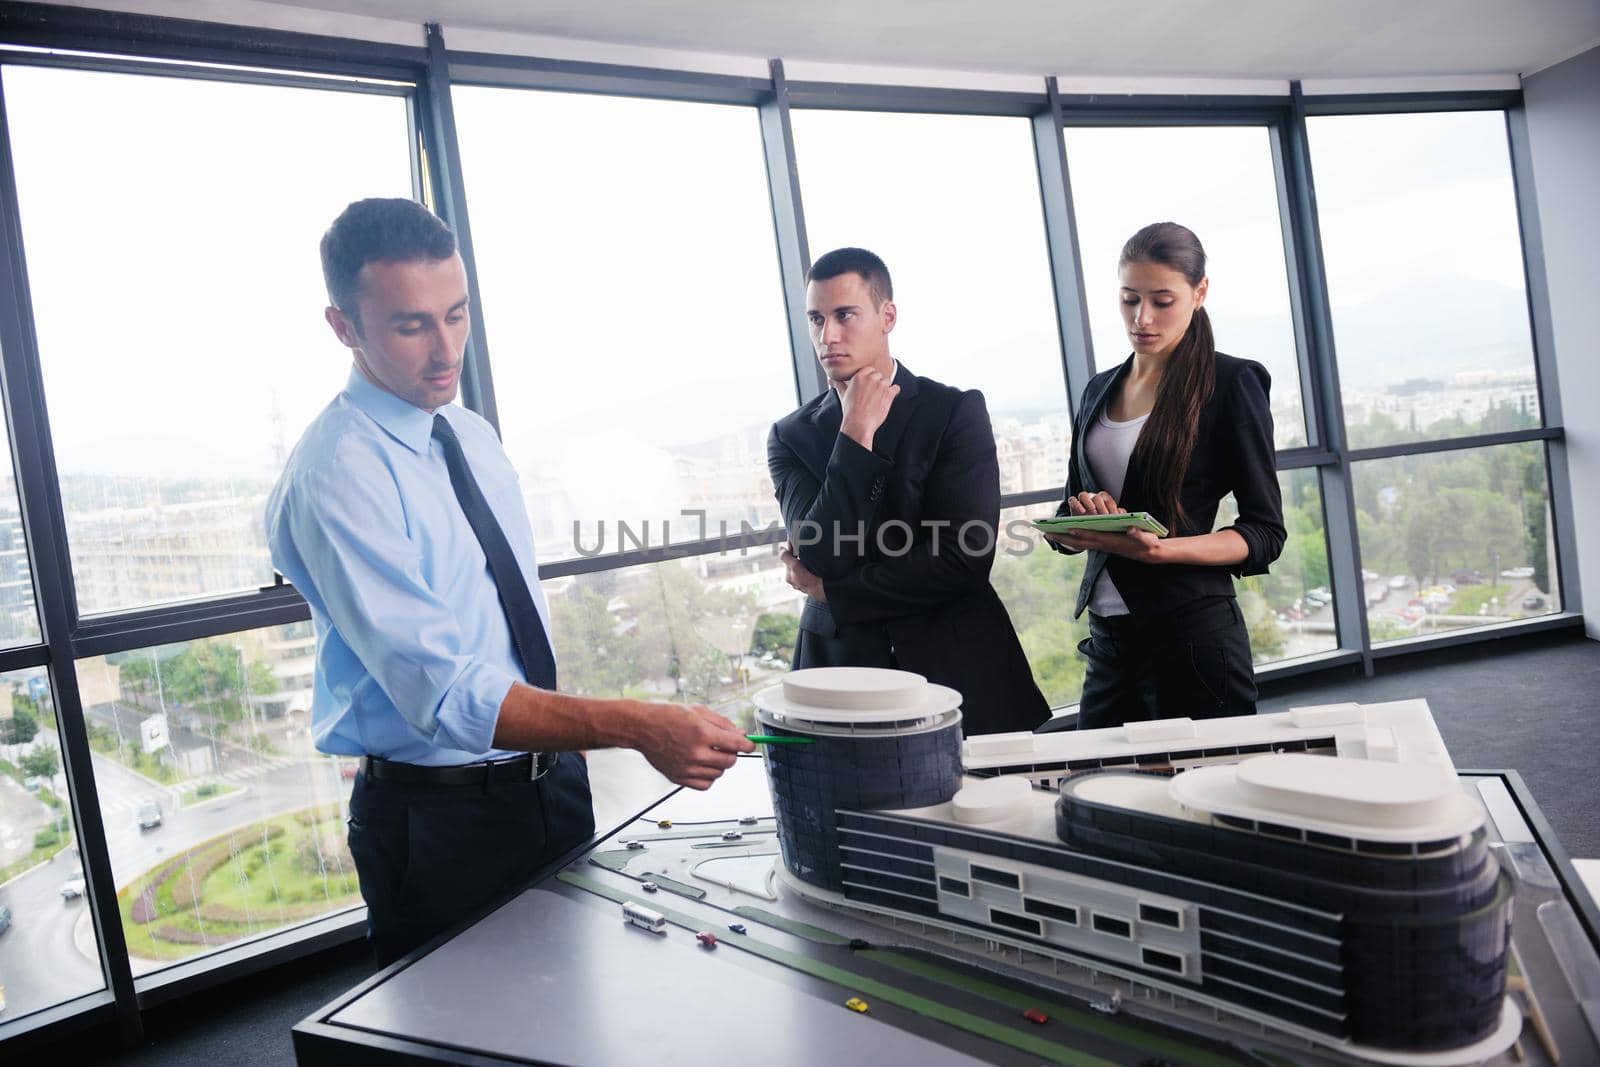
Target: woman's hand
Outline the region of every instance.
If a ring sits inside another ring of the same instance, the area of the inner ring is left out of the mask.
[[[1101,492],[1081,492],[1066,499],[1070,515],[1074,516],[1090,514],[1126,514],[1126,509],[1119,506],[1109,493]]]
[[[1142,530],[1130,529],[1123,532],[1081,531],[1045,533],[1047,539],[1072,551],[1097,550],[1147,563],[1163,562],[1162,543],[1160,539]],[[1109,493],[1101,492],[1082,492],[1067,498],[1068,511],[1072,516],[1094,514],[1127,514],[1127,509],[1120,507]]]
[[[1154,535],[1140,529],[1131,528],[1123,532],[1080,531],[1045,535],[1065,547],[1075,550],[1093,549],[1144,563],[1167,563],[1166,554],[1167,543]]]

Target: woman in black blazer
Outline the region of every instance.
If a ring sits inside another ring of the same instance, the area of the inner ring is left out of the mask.
[[[1078,645],[1088,664],[1078,724],[1082,730],[1158,718],[1253,714],[1256,696],[1249,640],[1230,577],[1265,573],[1281,551],[1285,537],[1268,396],[1271,378],[1261,364],[1217,353],[1204,303],[1208,285],[1203,247],[1189,229],[1170,222],[1146,226],[1126,242],[1119,261],[1121,311],[1134,352],[1122,365],[1094,376],[1085,391],[1072,443],[1067,492],[1057,515],[1149,511],[1169,529],[1166,539],[1140,531],[1048,534],[1061,550],[1089,552],[1074,617],[1090,610],[1090,636]],[[1230,491],[1235,495],[1239,516],[1231,526],[1212,531],[1219,503]]]

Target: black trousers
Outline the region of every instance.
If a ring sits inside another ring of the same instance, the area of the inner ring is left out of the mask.
[[[1130,616],[1103,617],[1090,613],[1090,635],[1077,646],[1088,662],[1077,728],[1090,729],[1163,718],[1205,718],[1256,714],[1256,690],[1248,633],[1235,597],[1208,597],[1151,620]]]
[[[528,882],[539,870],[594,834],[586,761],[575,753],[564,753],[553,768],[536,781],[447,786],[376,780],[358,772],[349,803],[348,840],[369,914],[369,938],[380,966],[393,962],[465,919],[474,911]]]

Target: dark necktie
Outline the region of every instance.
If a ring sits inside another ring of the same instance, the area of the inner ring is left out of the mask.
[[[469,468],[462,446],[452,427],[442,414],[435,414],[432,437],[441,443],[454,493],[483,550],[529,684],[547,690],[556,690],[556,669],[550,643],[527,584],[511,547]]]

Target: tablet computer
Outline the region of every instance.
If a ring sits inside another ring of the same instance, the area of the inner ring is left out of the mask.
[[[1169,531],[1160,521],[1146,511],[1113,514],[1090,514],[1074,516],[1064,516],[1034,520],[1031,525],[1044,532],[1069,532],[1077,530],[1120,532],[1132,528],[1140,529],[1160,537],[1166,537]]]

